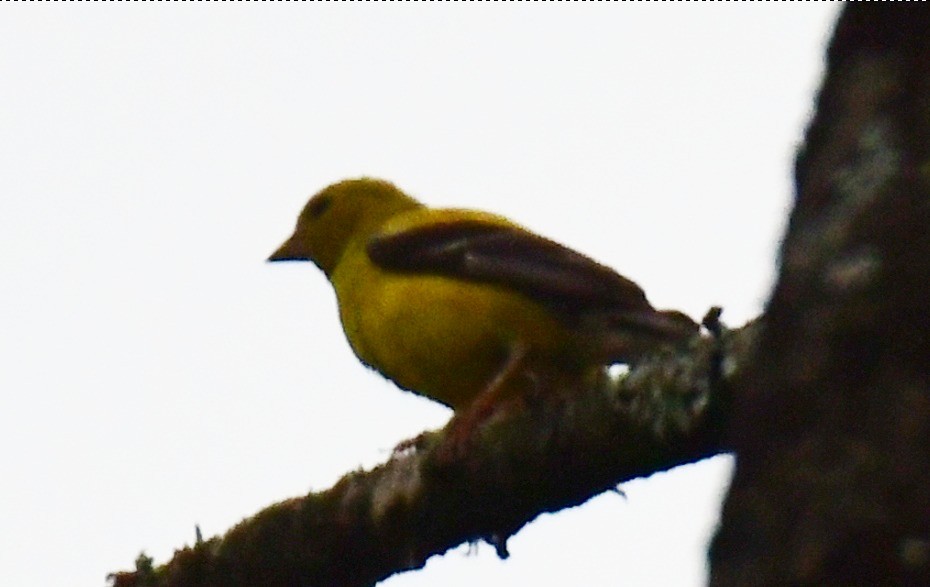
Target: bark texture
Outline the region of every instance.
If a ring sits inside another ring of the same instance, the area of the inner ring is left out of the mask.
[[[783,246],[780,276],[768,308],[756,352],[736,387],[731,442],[737,454],[736,471],[712,553],[712,585],[930,585],[930,288],[930,160],[930,12],[915,7],[889,9],[850,3],[843,12],[829,50],[827,74],[804,147],[796,162],[797,198]]]

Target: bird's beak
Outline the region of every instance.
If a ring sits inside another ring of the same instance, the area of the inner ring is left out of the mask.
[[[309,261],[310,259],[305,253],[301,252],[294,236],[292,236],[279,247],[267,260],[268,262],[291,261]]]

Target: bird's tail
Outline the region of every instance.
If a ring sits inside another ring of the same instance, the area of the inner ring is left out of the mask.
[[[673,310],[659,310],[641,311],[614,312],[598,316],[596,325],[590,330],[598,339],[596,346],[599,350],[605,364],[618,362],[625,363],[635,362],[643,356],[669,346],[674,347],[686,343],[699,333],[699,325],[684,313]]]

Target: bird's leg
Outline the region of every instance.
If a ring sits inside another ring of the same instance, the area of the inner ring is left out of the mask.
[[[440,462],[449,462],[454,461],[463,456],[467,451],[468,445],[475,431],[495,410],[503,399],[502,395],[507,389],[509,381],[523,368],[525,360],[528,354],[528,346],[522,343],[517,343],[512,346],[502,367],[468,407],[455,415],[448,426],[446,435],[438,455]]]
[[[523,367],[523,363],[528,353],[527,345],[518,342],[512,348],[503,366],[478,396],[467,410],[465,415],[472,414],[478,423],[486,419],[494,410],[501,400],[501,395],[505,389],[508,381]]]

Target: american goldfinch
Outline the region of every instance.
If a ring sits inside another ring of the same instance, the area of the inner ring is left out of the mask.
[[[330,185],[311,198],[300,214],[293,234],[270,256],[269,261],[312,261],[323,271],[334,287],[344,332],[358,359],[402,387],[461,411],[486,412],[503,399],[537,388],[547,376],[579,377],[614,362],[633,362],[651,350],[688,340],[699,330],[696,324],[682,313],[654,310],[638,285],[592,259],[529,231],[501,216],[474,210],[428,208],[386,181],[362,177]]]

